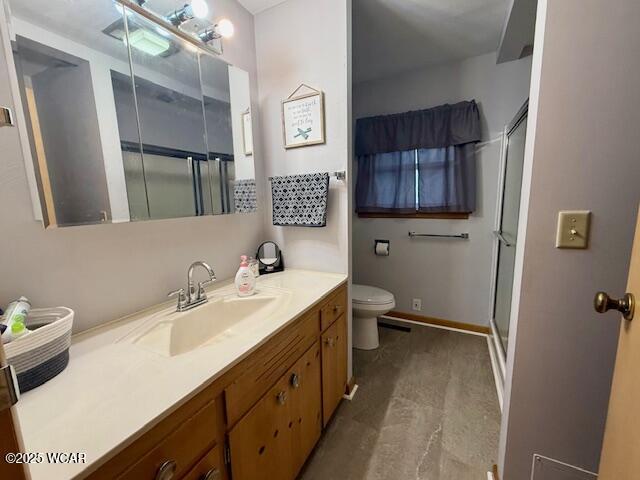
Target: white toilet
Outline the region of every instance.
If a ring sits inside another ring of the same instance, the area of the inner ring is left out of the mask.
[[[386,314],[395,307],[395,300],[393,294],[385,290],[371,286],[354,284],[352,290],[353,326],[353,347],[364,350],[372,350],[379,347],[379,340],[377,320],[378,316]]]

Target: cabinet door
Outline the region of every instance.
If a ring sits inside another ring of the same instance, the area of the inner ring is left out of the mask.
[[[339,319],[328,328],[322,335],[322,382],[323,404],[323,424],[326,425],[340,402],[346,388],[347,378],[347,336],[346,315],[342,315]]]
[[[289,387],[289,376],[285,375],[267,393],[236,425],[229,434],[231,457],[232,476],[234,480],[288,480],[293,478],[294,455],[291,449],[293,423],[291,419],[291,407]]]
[[[322,425],[321,378],[321,360],[320,345],[318,341],[297,361],[291,371],[290,380],[292,419],[294,426],[292,434],[292,451],[295,455],[294,472],[299,472],[321,435]]]

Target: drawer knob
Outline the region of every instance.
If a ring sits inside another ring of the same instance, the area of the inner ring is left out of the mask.
[[[218,480],[220,477],[220,471],[216,468],[214,468],[210,470],[200,479],[203,480]]]
[[[173,460],[168,460],[163,463],[159,468],[155,478],[155,480],[170,480],[174,477],[177,467],[177,463]]]
[[[287,399],[287,395],[285,391],[281,391],[277,394],[276,398],[279,405],[283,405],[285,404]]]
[[[325,340],[325,344],[329,347],[334,347],[335,345],[335,339],[330,337]]]
[[[334,305],[333,310],[335,312],[337,312],[339,310],[340,306],[338,305]]]
[[[296,389],[299,388],[300,384],[300,382],[299,375],[295,373],[292,373],[290,381],[292,387]]]

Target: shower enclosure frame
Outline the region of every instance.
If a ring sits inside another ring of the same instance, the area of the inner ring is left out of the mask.
[[[498,200],[494,220],[494,232],[500,232],[502,221],[505,189],[506,185],[506,174],[508,150],[510,136],[524,120],[528,117],[529,105],[528,98],[510,122],[504,128],[502,134],[497,195]],[[497,297],[497,286],[499,259],[500,239],[497,233],[494,237],[492,255],[492,268],[490,292],[491,297],[489,316],[490,320],[491,336],[490,343],[495,355],[499,369],[500,377],[500,383],[504,382],[506,367],[506,357],[507,353],[501,340],[495,320],[495,313]],[[498,390],[502,391],[502,384]]]

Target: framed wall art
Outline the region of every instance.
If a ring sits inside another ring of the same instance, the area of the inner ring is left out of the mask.
[[[324,93],[302,83],[286,100],[282,101],[282,116],[284,145],[285,149],[321,144],[325,144]],[[297,94],[303,88],[307,89],[307,93]]]

